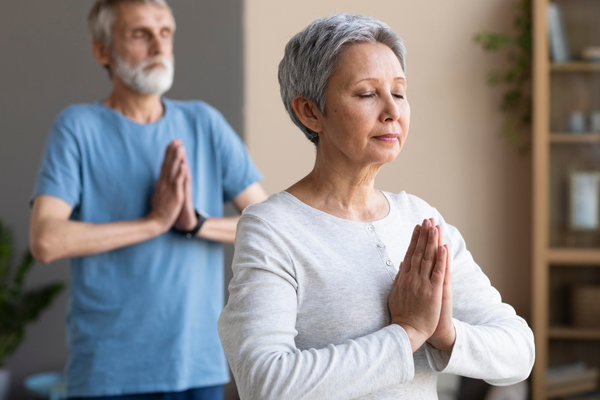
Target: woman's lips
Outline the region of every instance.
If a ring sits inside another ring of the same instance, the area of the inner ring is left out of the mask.
[[[392,143],[397,141],[399,136],[399,134],[395,133],[389,133],[391,134],[387,134],[376,136],[375,135],[374,139],[385,142]]]

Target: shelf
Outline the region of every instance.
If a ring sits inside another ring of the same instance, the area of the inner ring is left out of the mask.
[[[556,144],[565,143],[570,143],[574,144],[585,143],[600,143],[600,133],[593,133],[589,132],[581,133],[571,133],[555,132],[551,132],[550,135],[550,143],[558,143]]]
[[[577,265],[600,266],[600,249],[578,248],[552,248],[548,250],[547,257],[549,264],[560,265],[566,264],[569,265]]]
[[[555,327],[549,329],[548,333],[550,338],[555,339],[562,339],[585,340],[600,340],[600,329],[590,329],[566,327]]]
[[[554,63],[550,64],[550,70],[554,72],[568,72],[572,71],[585,72],[589,72],[600,71],[600,63],[595,63],[579,61],[577,62],[558,63]]]

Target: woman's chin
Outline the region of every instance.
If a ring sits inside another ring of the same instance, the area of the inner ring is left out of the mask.
[[[391,145],[388,144],[387,148],[382,148],[385,146],[377,146],[377,149],[373,149],[373,153],[371,159],[377,163],[387,163],[391,162],[395,160],[399,154],[401,149],[399,144]]]

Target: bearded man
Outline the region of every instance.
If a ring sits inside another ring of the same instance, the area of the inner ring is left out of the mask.
[[[70,106],[58,116],[52,127],[32,198],[30,245],[34,256],[43,263],[70,257],[70,283],[67,335],[69,357],[66,369],[68,397],[143,397],[178,399],[222,399],[223,385],[229,380],[227,364],[217,333],[217,319],[223,305],[223,259],[221,242],[233,243],[238,217],[223,218],[223,203],[231,201],[239,211],[254,202],[261,202],[266,196],[258,182],[261,177],[241,141],[219,112],[201,101],[174,101],[161,97],[172,85],[174,18],[165,0],[96,0],[88,17],[94,59],[109,71],[113,86],[111,95],[96,103]]]

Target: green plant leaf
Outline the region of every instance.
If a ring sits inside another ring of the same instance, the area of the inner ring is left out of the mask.
[[[0,368],[4,365],[5,358],[11,354],[12,354],[24,337],[24,329],[22,328],[17,330],[9,332],[5,332],[0,330]]]
[[[12,294],[16,297],[21,292],[23,285],[24,280],[26,275],[32,266],[34,262],[34,258],[28,249],[23,255],[21,262],[17,269],[17,272],[14,279],[14,283],[12,289],[13,293]]]
[[[0,220],[0,342],[0,367],[6,357],[13,352],[24,337],[26,324],[38,317],[42,310],[48,306],[51,302],[64,288],[64,283],[54,283],[23,293],[23,287],[26,276],[34,264],[34,260],[29,250],[23,254],[21,261],[13,275],[11,271],[13,252],[12,232]]]
[[[13,237],[12,230],[5,226],[0,220],[0,286],[5,287],[9,277],[10,271],[10,267],[12,263],[13,259]]]
[[[506,88],[500,103],[500,109],[504,113],[505,118],[500,130],[505,137],[508,143],[517,147],[519,154],[523,154],[531,148],[531,135],[532,107],[531,88],[533,39],[532,34],[532,0],[521,0],[513,25],[518,34],[510,35],[491,33],[486,31],[475,34],[473,38],[474,42],[481,45],[485,51],[505,51],[509,67],[502,71],[491,71],[488,76],[488,83],[492,86],[502,86]]]
[[[42,310],[46,308],[52,301],[64,288],[64,284],[60,283],[54,283],[26,293],[21,300],[19,307],[19,313],[23,322],[24,323],[32,321],[36,319]]]

